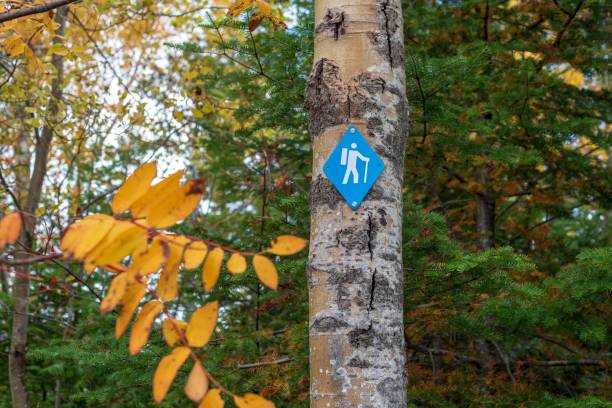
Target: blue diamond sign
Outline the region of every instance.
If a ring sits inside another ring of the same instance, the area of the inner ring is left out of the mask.
[[[358,130],[356,126],[350,125],[346,132],[323,166],[324,173],[344,198],[352,209],[357,209],[384,169],[384,163],[369,145]]]

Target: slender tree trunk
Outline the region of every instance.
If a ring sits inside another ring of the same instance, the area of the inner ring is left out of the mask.
[[[488,187],[488,180],[487,169],[482,169],[478,175],[478,181],[482,187],[482,191],[478,196],[477,202],[476,225],[478,236],[478,247],[481,249],[487,249],[495,247],[495,220],[496,206],[495,193]]]
[[[20,250],[23,257],[28,257],[27,251],[33,248],[36,222],[35,214],[39,204],[45,175],[47,167],[47,161],[54,130],[54,124],[59,108],[58,102],[62,95],[63,73],[63,57],[55,54],[51,61],[57,72],[52,82],[51,96],[49,105],[47,122],[36,142],[34,165],[23,210],[24,228],[19,241]],[[16,277],[13,292],[15,307],[13,314],[13,320],[9,358],[9,377],[12,403],[15,408],[29,407],[26,380],[26,355],[28,320],[29,292],[29,281],[30,265],[24,265],[17,268],[18,273]],[[56,20],[61,26],[56,33],[60,37],[64,33],[67,8],[63,7],[57,11]],[[59,37],[55,37],[54,44],[62,41]]]
[[[400,408],[406,407],[406,381],[403,326],[403,279],[401,243],[403,162],[408,123],[405,82],[402,14],[400,0],[355,0],[350,2],[334,0],[315,0],[315,61],[308,84],[305,107],[309,113],[313,148],[313,171],[311,191],[311,240],[308,270],[309,278],[311,407]],[[355,124],[371,146],[384,161],[385,169],[371,191],[358,209],[353,212],[322,172],[323,164],[346,130],[348,122]]]
[[[485,164],[477,175],[482,191],[478,194],[476,216],[476,227],[478,235],[477,246],[483,250],[495,247],[495,226],[496,206],[495,193],[489,188],[488,171]],[[487,378],[495,362],[491,346],[487,340],[478,337],[474,342],[474,346],[481,362],[482,362],[481,373],[482,377]],[[487,392],[489,386],[485,385],[482,388],[483,392]],[[486,325],[490,324],[488,316],[483,323]]]

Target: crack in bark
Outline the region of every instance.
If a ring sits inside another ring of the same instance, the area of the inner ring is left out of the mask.
[[[373,239],[372,235],[373,227],[372,218],[371,214],[368,213],[368,221],[367,238],[368,236],[367,245],[370,256],[370,261],[373,261],[374,256],[373,252],[372,239]]]
[[[376,284],[376,279],[377,269],[375,268],[372,275],[370,289],[370,298],[369,303],[368,312],[374,310],[374,300]]]
[[[394,62],[393,61],[393,54],[392,50],[391,37],[389,25],[389,17],[387,13],[387,8],[389,5],[389,0],[385,0],[387,1],[382,2],[382,10],[385,20],[385,28],[387,44],[387,49],[389,61],[390,61],[391,69],[393,69]]]

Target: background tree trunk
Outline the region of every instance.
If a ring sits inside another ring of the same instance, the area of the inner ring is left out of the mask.
[[[315,4],[315,61],[308,85],[305,106],[309,113],[313,148],[313,170],[311,192],[311,240],[309,260],[310,346],[311,407],[351,407],[390,408],[406,406],[406,383],[403,326],[403,279],[401,242],[403,162],[408,123],[405,83],[402,15],[400,0],[357,0],[353,1],[317,0]],[[348,123],[354,123],[385,163],[384,171],[360,207],[352,211],[322,172],[323,164],[346,130]]]
[[[18,242],[19,250],[25,258],[30,256],[27,252],[33,248],[36,223],[35,213],[39,205],[44,179],[46,173],[48,156],[59,107],[58,102],[62,98],[63,75],[63,56],[53,54],[52,63],[56,70],[56,75],[52,81],[51,93],[47,121],[35,145],[35,152],[34,165],[23,207],[24,229]],[[9,376],[11,395],[13,407],[18,408],[29,407],[26,380],[26,356],[28,321],[29,295],[29,281],[30,265],[23,265],[16,268],[18,273],[15,279],[13,296],[15,305],[13,314],[11,340],[9,356]],[[53,43],[59,43],[63,40],[59,37],[64,34],[67,11],[67,7],[62,7],[57,11],[56,20],[60,25]]]

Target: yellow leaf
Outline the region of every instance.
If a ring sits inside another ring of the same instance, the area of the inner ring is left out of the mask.
[[[161,359],[154,375],[153,382],[153,393],[154,399],[158,404],[164,399],[178,371],[190,354],[190,349],[187,347],[177,347],[168,355]]]
[[[182,121],[184,117],[184,113],[179,111],[175,111],[174,113],[173,111],[173,117],[178,121]]]
[[[0,249],[9,244],[16,242],[21,232],[22,226],[22,219],[20,213],[14,212],[5,216],[0,222]]]
[[[247,10],[253,6],[255,2],[255,0],[238,0],[233,6],[228,9],[227,16],[230,17],[235,17],[239,15],[241,13]]]
[[[144,248],[147,241],[147,231],[136,225],[126,221],[120,221],[116,220],[113,226],[101,242],[94,247],[91,252],[86,255],[85,261],[97,265],[106,265],[118,262],[136,250]]]
[[[133,282],[133,281],[157,271],[168,258],[170,254],[169,244],[158,236],[156,236],[153,240],[149,248],[142,252],[135,254],[127,271],[128,278],[128,282]]]
[[[271,402],[258,395],[250,393],[246,393],[243,397],[234,396],[234,401],[238,408],[275,408],[275,404]]]
[[[147,342],[152,326],[154,320],[158,314],[162,312],[164,306],[158,301],[150,301],[143,307],[132,328],[129,344],[129,350],[131,355],[137,354]]]
[[[202,279],[205,290],[206,293],[210,292],[215,285],[218,279],[224,255],[224,251],[220,248],[216,247],[208,255],[205,260],[202,272]]]
[[[181,320],[165,319],[162,324],[162,333],[165,340],[168,345],[172,346],[178,342],[184,334],[187,327],[187,323]],[[177,332],[177,328],[181,332],[179,333]]]
[[[207,246],[204,242],[200,241],[192,241],[189,245],[185,250],[183,258],[184,262],[185,269],[192,269],[198,267],[203,261],[206,256],[207,252]]]
[[[287,235],[282,235],[277,237],[273,242],[272,240],[272,246],[265,251],[280,256],[291,255],[301,251],[307,245],[308,241],[304,239],[295,236]]]
[[[149,225],[156,228],[164,228],[169,227],[181,221],[190,215],[195,209],[201,201],[204,185],[204,180],[197,179],[189,181],[179,188],[177,192],[170,195],[149,212],[147,218]]]
[[[560,76],[566,84],[579,88],[580,88],[584,85],[585,79],[584,75],[582,72],[571,67],[569,67],[560,74]]]
[[[196,71],[189,71],[183,75],[183,77],[185,80],[189,80],[193,79],[198,76],[198,72]]]
[[[179,268],[183,250],[182,247],[170,242],[169,247],[169,255],[166,261],[158,282],[156,293],[163,301],[170,301],[175,299],[177,295],[178,283],[178,278]]]
[[[24,53],[26,49],[27,45],[21,38],[17,36],[17,40],[12,42],[10,46],[7,47],[7,53],[11,56],[17,56]]]
[[[51,44],[53,45],[49,46],[47,50],[48,54],[54,54],[63,56],[68,55],[69,51],[66,47],[61,44]]]
[[[42,71],[44,67],[42,61],[33,54],[32,55],[28,55],[27,60],[27,68],[28,74],[33,75],[37,73]],[[26,56],[28,53],[28,49],[26,49]]]
[[[145,218],[156,208],[169,197],[178,193],[180,189],[180,180],[184,173],[183,169],[172,175],[151,187],[131,205],[131,213],[136,218]]]
[[[117,340],[123,335],[129,323],[134,312],[147,291],[146,286],[143,284],[137,282],[129,286],[125,294],[120,302],[122,306],[121,311],[116,321],[115,330],[115,336]]]
[[[156,162],[151,162],[143,165],[136,170],[126,180],[115,195],[112,201],[111,207],[114,214],[122,213],[130,208],[130,206],[144,194],[146,193],[149,188],[152,181],[157,176],[157,167]]]
[[[103,214],[94,214],[72,224],[65,232],[61,240],[60,246],[66,258],[74,257],[81,260],[101,242],[115,225],[116,222],[114,218]]]
[[[200,362],[196,360],[196,361],[189,375],[188,380],[184,388],[185,394],[193,401],[197,402],[201,400],[207,392],[208,388],[208,380],[205,372]]]
[[[256,274],[262,283],[272,289],[276,290],[278,286],[278,274],[275,266],[271,260],[266,257],[259,255],[255,255],[253,258],[253,264]]]
[[[224,402],[220,396],[220,389],[212,389],[208,391],[205,398],[201,402],[198,408],[224,408]]]
[[[272,14],[272,9],[269,3],[263,0],[256,0],[256,4],[259,11],[259,14],[264,16],[265,17],[270,17]]]
[[[192,115],[197,119],[201,119],[204,115],[204,114],[201,110],[194,108],[192,108],[191,111]]]
[[[236,274],[241,273],[245,271],[247,267],[247,263],[245,257],[238,253],[233,253],[228,260],[226,265],[228,269],[231,273]]]
[[[101,303],[100,306],[100,313],[104,314],[114,309],[120,302],[126,292],[127,286],[127,277],[126,273],[122,273],[114,277],[109,287],[108,293]]]
[[[195,347],[202,347],[207,344],[215,328],[218,316],[218,301],[213,301],[200,308],[195,312],[193,314],[186,330],[186,337],[190,346]]]

